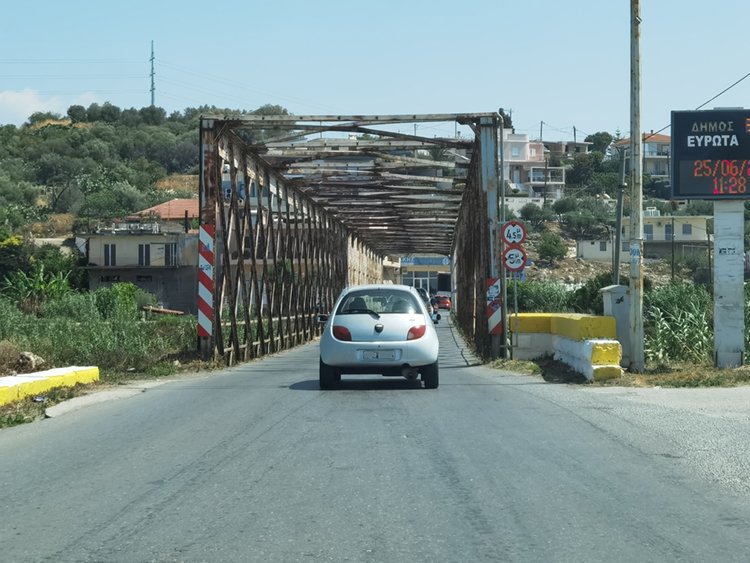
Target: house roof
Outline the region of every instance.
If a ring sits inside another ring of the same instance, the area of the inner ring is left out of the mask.
[[[642,138],[642,142],[659,143],[671,143],[671,136],[651,132],[653,133],[643,133]],[[626,146],[630,144],[630,138],[624,138],[614,142],[614,145],[618,147],[622,146]]]
[[[136,213],[135,216],[140,217],[154,215],[158,215],[162,220],[169,221],[183,220],[187,211],[188,218],[197,218],[199,215],[199,200],[191,198],[177,198],[143,210]]]

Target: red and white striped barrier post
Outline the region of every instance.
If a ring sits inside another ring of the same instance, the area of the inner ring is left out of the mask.
[[[215,256],[214,252],[215,240],[215,228],[212,224],[200,225],[199,238],[198,298],[198,335],[201,340],[201,351],[204,356],[210,355],[212,347],[214,314],[214,272]]]

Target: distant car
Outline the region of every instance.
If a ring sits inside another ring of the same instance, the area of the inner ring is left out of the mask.
[[[342,374],[379,374],[385,376],[401,376],[411,380],[420,377],[426,389],[436,389],[439,384],[438,352],[439,348],[438,336],[431,320],[431,313],[415,288],[403,285],[379,284],[375,285],[351,286],[344,290],[337,300],[331,313],[318,315],[318,321],[325,323],[320,342],[319,384],[321,389],[332,389],[340,384]]]
[[[438,307],[436,302],[435,302],[434,298],[430,298],[429,294],[426,289],[421,287],[417,287],[416,290],[426,305],[427,308],[430,313],[434,324],[437,324],[441,317],[438,311]]]
[[[452,302],[450,297],[445,295],[436,295],[437,304],[439,308],[444,309],[450,311],[452,307]]]

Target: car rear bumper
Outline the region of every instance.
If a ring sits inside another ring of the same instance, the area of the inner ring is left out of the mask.
[[[331,366],[363,370],[362,373],[376,372],[390,368],[399,369],[405,366],[418,367],[431,364],[437,361],[438,353],[438,345],[426,347],[421,344],[413,346],[406,342],[382,342],[378,343],[346,342],[338,342],[329,347],[321,340],[320,355],[322,362]]]

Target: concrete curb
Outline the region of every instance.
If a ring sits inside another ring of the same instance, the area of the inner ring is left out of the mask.
[[[42,394],[54,388],[63,387],[70,387],[80,384],[92,383],[99,380],[99,368],[95,366],[72,366],[64,368],[58,368],[27,374],[21,374],[14,376],[6,376],[0,377],[0,405],[18,401],[28,397]]]
[[[517,343],[513,356],[519,359],[534,359],[551,353],[555,359],[563,362],[588,379],[598,381],[620,377],[622,373],[621,363],[622,353],[620,342],[615,339],[616,329],[614,317],[566,313],[520,313],[509,317],[509,329],[514,332]]]

